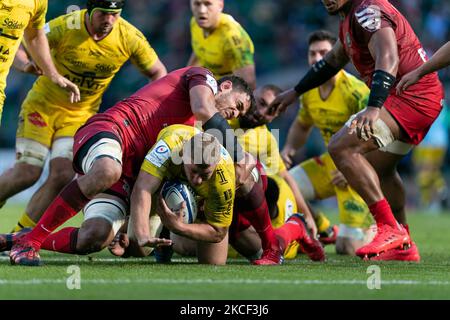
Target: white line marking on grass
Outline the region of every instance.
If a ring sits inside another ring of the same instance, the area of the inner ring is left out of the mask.
[[[223,284],[228,285],[245,284],[258,285],[349,285],[366,286],[367,281],[363,280],[291,280],[269,279],[171,279],[167,278],[153,279],[130,279],[122,278],[120,279],[83,279],[80,284],[109,285],[140,284],[154,284],[193,285],[197,284],[202,285],[209,284],[214,285]],[[33,285],[56,284],[65,284],[67,279],[54,279],[34,278],[36,279],[21,280],[0,279],[0,285],[22,285],[26,286]],[[413,286],[417,285],[428,286],[450,286],[450,281],[439,281],[393,280],[382,281],[381,285],[400,285]]]

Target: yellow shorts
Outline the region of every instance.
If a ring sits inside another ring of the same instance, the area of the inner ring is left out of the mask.
[[[82,110],[72,110],[50,103],[42,96],[34,92],[30,91],[22,105],[19,117],[19,122],[16,137],[30,139],[38,142],[50,148],[54,140],[61,137],[73,137],[80,126],[82,126],[95,113]]]
[[[289,171],[296,180],[303,194],[303,188],[308,184],[312,190],[306,190],[305,193],[313,194],[313,198],[318,200],[336,196],[338,205],[340,223],[356,228],[367,228],[373,223],[373,219],[363,199],[350,187],[340,188],[332,184],[332,177],[331,173],[337,169],[329,154],[324,152],[320,157],[316,157],[303,162]],[[302,177],[302,172],[306,173],[307,179],[306,184]]]

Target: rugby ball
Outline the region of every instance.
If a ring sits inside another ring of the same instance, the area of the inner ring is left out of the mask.
[[[194,222],[197,216],[198,209],[197,204],[195,197],[195,193],[191,187],[187,184],[178,180],[174,180],[165,182],[162,188],[162,195],[168,207],[173,211],[180,209],[183,201],[186,203],[186,207],[183,213],[183,217],[184,223],[190,224]]]

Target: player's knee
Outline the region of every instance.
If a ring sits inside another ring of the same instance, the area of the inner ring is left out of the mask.
[[[94,182],[94,185],[98,188],[97,192],[102,192],[110,187],[120,179],[122,173],[121,168],[119,164],[110,159],[109,158],[109,162],[105,162],[99,169],[89,172],[89,175]]]

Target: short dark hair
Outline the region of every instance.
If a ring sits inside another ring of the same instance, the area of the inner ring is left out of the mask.
[[[232,82],[232,88],[233,91],[242,92],[248,94],[250,98],[251,103],[250,108],[256,105],[256,102],[253,93],[253,91],[248,84],[244,79],[238,76],[232,75],[228,75],[221,78],[217,81],[219,87],[221,83],[222,83],[227,80]]]
[[[315,42],[320,41],[328,41],[333,45],[336,43],[337,39],[337,37],[332,33],[326,30],[318,30],[311,33],[308,38],[308,45],[310,45]]]

